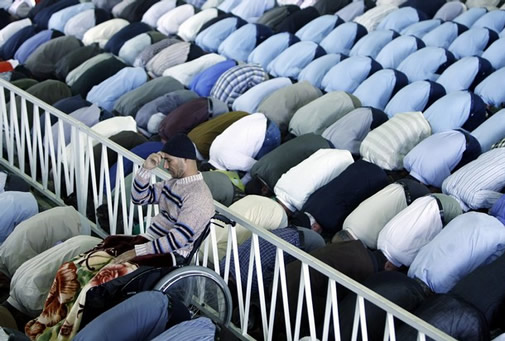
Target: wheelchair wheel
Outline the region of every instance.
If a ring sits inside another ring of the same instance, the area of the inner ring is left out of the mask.
[[[232,309],[232,300],[230,291],[223,279],[212,270],[205,267],[197,266],[184,266],[173,271],[166,275],[155,285],[154,289],[161,291],[173,298],[181,301],[188,307],[193,317],[197,315],[203,315],[211,318],[214,322],[225,325],[228,325],[231,319]]]

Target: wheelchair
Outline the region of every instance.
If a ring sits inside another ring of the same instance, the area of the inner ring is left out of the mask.
[[[181,264],[177,264],[171,271],[160,279],[154,286],[153,290],[157,290],[163,292],[172,298],[181,301],[190,311],[192,318],[198,316],[206,316],[212,320],[217,324],[228,326],[231,320],[233,307],[232,306],[232,295],[225,281],[214,271],[206,267],[197,265],[190,265],[193,259],[197,254],[203,242],[209,234],[211,225],[222,227],[222,224],[235,226],[235,222],[231,220],[223,215],[217,213],[213,217],[199,237],[195,240],[193,248],[190,254]]]

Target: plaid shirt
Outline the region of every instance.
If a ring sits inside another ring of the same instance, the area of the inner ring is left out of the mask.
[[[215,84],[211,91],[210,96],[220,100],[226,103],[230,107],[239,96],[254,86],[268,79],[268,74],[258,65],[244,64],[246,65],[238,65],[228,70],[221,75]]]

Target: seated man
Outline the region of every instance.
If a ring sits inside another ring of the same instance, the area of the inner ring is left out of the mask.
[[[196,155],[194,145],[186,135],[178,134],[171,138],[164,146],[161,152],[151,154],[146,160],[134,179],[132,190],[132,199],[134,203],[140,205],[158,203],[160,207],[160,213],[154,217],[144,237],[148,239],[147,243],[136,245],[134,250],[128,251],[116,259],[117,262],[127,261],[136,256],[151,254],[174,253],[176,257],[187,257],[193,248],[192,243],[201,233],[214,213],[214,205],[211,193],[196,165]],[[150,185],[151,170],[157,167],[163,160],[164,166],[172,176],[172,179]]]
[[[41,315],[28,323],[25,327],[25,333],[34,339],[41,335],[56,334],[60,337],[71,338],[78,332],[82,319],[81,308],[86,302],[88,289],[133,272],[141,265],[163,264],[168,265],[184,262],[192,250],[194,240],[198,238],[214,214],[214,205],[211,194],[196,166],[196,154],[193,144],[186,135],[176,135],[163,146],[162,152],[151,154],[137,173],[132,186],[132,201],[136,204],[159,204],[160,213],[154,217],[145,234],[138,236],[110,236],[92,250],[61,265],[57,272],[47,300]],[[162,162],[173,178],[149,186],[152,170]],[[65,279],[69,273],[79,274],[81,281],[73,281],[70,289],[61,285],[61,280]],[[58,311],[54,311],[52,303],[47,302],[52,302],[58,306]],[[114,276],[106,275],[113,270]]]

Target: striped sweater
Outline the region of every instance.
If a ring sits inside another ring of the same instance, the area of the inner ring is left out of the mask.
[[[169,179],[149,186],[151,171],[143,168],[137,173],[132,186],[132,202],[137,205],[152,204],[159,204],[160,213],[154,217],[144,236],[151,241],[144,244],[136,245],[135,250],[137,255],[168,253],[176,251],[185,258],[192,249],[194,240],[198,237],[214,214],[214,205],[212,195],[203,178],[201,173],[180,179]]]

